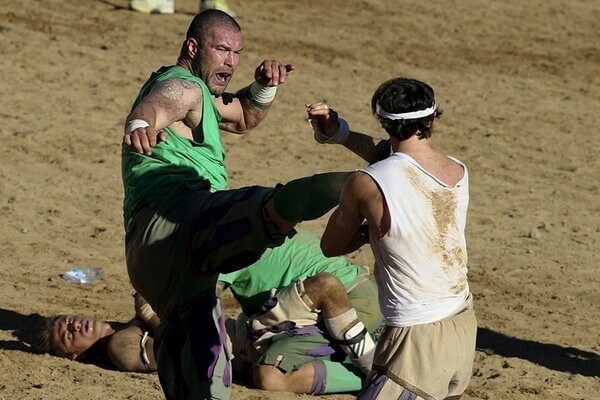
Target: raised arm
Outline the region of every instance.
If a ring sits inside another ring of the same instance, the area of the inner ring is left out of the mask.
[[[202,116],[202,90],[198,85],[188,80],[177,78],[171,78],[157,84],[150,92],[133,110],[126,119],[124,131],[123,142],[139,151],[149,155],[152,147],[156,146],[157,142],[166,139],[166,134],[160,131],[175,122],[182,121],[192,128],[195,122],[200,121]]]
[[[220,128],[227,131],[235,133],[244,133],[252,129],[262,122],[266,116],[273,102],[278,86],[285,83],[289,74],[295,68],[290,64],[284,64],[276,60],[265,60],[255,69],[255,82],[234,94],[226,93],[216,99],[216,105],[223,119],[220,123]]]
[[[370,164],[381,160],[387,157],[391,154],[391,147],[389,141],[376,138],[366,134],[350,130],[346,121],[338,117],[338,113],[329,107],[325,102],[321,101],[307,105],[307,111],[310,123],[314,131],[315,140],[320,143],[325,144],[341,144]]]

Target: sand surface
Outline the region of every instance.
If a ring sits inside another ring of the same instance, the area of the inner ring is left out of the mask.
[[[444,113],[433,142],[468,165],[471,176],[471,204],[468,226],[470,280],[480,327],[473,378],[464,399],[600,399],[600,278],[597,253],[600,247],[600,133],[600,3],[595,0],[532,0],[423,2],[415,0],[248,1],[230,0],[246,35],[242,63],[229,89],[236,90],[250,82],[254,68],[266,57],[295,63],[296,71],[279,93],[268,120],[244,138],[224,134],[233,187],[253,183],[268,185],[313,172],[359,168],[363,162],[340,147],[316,145],[304,120],[304,103],[324,98],[352,123],[353,129],[381,134],[369,111],[370,96],[381,81],[402,74],[432,83]],[[177,14],[151,17],[126,10],[126,0],[92,0],[0,1],[0,219],[0,399],[162,399],[157,375],[123,373],[30,352],[26,332],[36,315],[80,312],[123,322],[133,315],[131,289],[124,264],[120,162],[121,126],[136,92],[153,68],[174,62],[185,31],[198,3],[194,0],[176,0]],[[77,286],[59,277],[65,270],[79,265],[103,267],[104,277],[90,286]],[[287,394],[272,394],[236,384],[233,398],[250,400],[312,398]],[[370,265],[374,262],[368,248],[351,255],[352,260]],[[304,225],[318,234],[323,231],[324,219]],[[333,395],[327,399],[351,399],[351,395]],[[229,301],[228,312],[236,312]]]

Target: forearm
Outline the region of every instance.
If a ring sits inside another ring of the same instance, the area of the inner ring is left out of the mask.
[[[243,119],[246,131],[252,129],[261,123],[267,115],[270,109],[274,99],[275,91],[271,91],[272,98],[271,96],[261,97],[257,95],[257,91],[260,96],[260,88],[255,87],[251,87],[258,84],[254,83],[253,84],[239,91],[237,95],[240,100],[243,115]],[[266,88],[267,93],[270,88]]]
[[[136,312],[136,316],[142,321],[149,327],[154,333],[160,324],[160,319],[154,311],[149,304],[145,303],[140,306]]]
[[[273,91],[269,97],[256,95],[257,90],[255,86],[253,95],[252,85],[258,85],[254,83],[233,94],[229,93],[225,93],[216,100],[217,107],[221,115],[222,119],[219,125],[220,129],[233,133],[241,134],[245,133],[259,125],[266,117],[273,101],[274,95]]]
[[[347,138],[342,144],[348,149],[370,164],[381,160],[389,156],[389,151],[386,156],[384,146],[385,148],[388,141],[380,139],[378,139],[362,133],[354,131],[349,131],[349,134]]]
[[[152,332],[156,332],[157,329],[160,324],[160,320],[156,314],[147,321],[146,322],[148,326],[152,329]]]
[[[154,127],[156,124],[156,110],[152,105],[148,104],[141,103],[127,116],[126,120],[126,124],[127,124],[134,120],[141,120],[147,122],[150,126]]]
[[[347,121],[339,117],[336,111],[328,107],[326,103],[322,102],[317,102],[306,106],[309,117],[309,122],[313,129],[315,139],[318,143],[325,144],[341,144],[370,164],[381,160],[389,156],[391,148],[388,140],[382,140],[360,132],[350,130],[349,125]]]

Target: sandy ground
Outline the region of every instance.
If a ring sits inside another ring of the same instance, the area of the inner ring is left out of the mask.
[[[423,2],[415,0],[248,1],[230,0],[243,28],[245,44],[241,66],[231,88],[235,90],[249,83],[255,66],[266,57],[293,62],[297,69],[281,91],[267,121],[246,137],[224,136],[233,185],[268,184],[315,172],[359,168],[362,162],[342,149],[314,144],[304,119],[304,103],[325,97],[358,131],[379,132],[368,108],[372,91],[385,79],[404,74],[432,83],[444,112],[433,142],[469,165],[471,176],[471,204],[468,228],[470,279],[480,326],[474,374],[465,399],[600,399],[600,276],[597,269],[600,239],[599,126],[600,92],[600,3],[595,0],[532,0]],[[122,122],[140,85],[155,67],[174,62],[185,30],[197,6],[196,0],[176,0],[177,14],[166,16],[147,16],[126,10],[126,0],[0,1],[0,157],[0,296],[0,399],[162,399],[157,375],[123,373],[48,356],[31,354],[26,330],[37,316],[76,311],[125,322],[132,314],[131,290],[124,265],[119,146]],[[59,274],[76,265],[102,266],[104,278],[87,287],[64,282]],[[287,394],[272,394],[236,384],[233,398],[250,400],[312,398]],[[372,265],[372,256],[367,248],[350,256],[353,260]],[[318,234],[323,231],[324,219],[304,225]],[[351,399],[350,395],[336,395],[328,399]]]

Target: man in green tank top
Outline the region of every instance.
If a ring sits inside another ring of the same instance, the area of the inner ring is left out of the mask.
[[[225,91],[237,67],[242,46],[241,27],[230,15],[217,10],[207,10],[197,15],[190,24],[176,64],[158,69],[143,86],[125,122],[122,150],[122,172],[125,196],[124,206],[126,257],[128,272],[133,286],[149,303],[161,319],[156,338],[157,362],[161,384],[167,398],[229,398],[231,375],[228,359],[222,346],[225,335],[220,306],[214,292],[218,274],[243,268],[257,261],[267,248],[277,247],[294,234],[294,226],[301,221],[319,218],[337,204],[341,188],[349,173],[326,173],[298,179],[274,188],[255,186],[228,190],[224,151],[219,136],[219,129],[235,133],[245,133],[259,124],[266,117],[278,86],[285,83],[294,66],[274,60],[263,61],[255,70],[255,82],[234,94]]]

